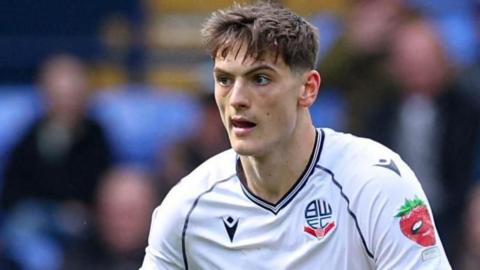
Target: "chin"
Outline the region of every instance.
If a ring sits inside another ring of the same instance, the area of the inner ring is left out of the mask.
[[[239,148],[233,147],[234,151],[239,155],[244,156],[254,156],[254,153],[256,152],[250,151],[248,150],[243,148]]]
[[[232,140],[231,144],[234,151],[238,154],[244,156],[261,156],[264,151],[259,147],[249,143],[236,141],[234,143]]]
[[[247,147],[241,145],[235,144],[232,143],[232,147],[234,151],[238,154],[243,156],[247,156],[252,155],[253,151]]]

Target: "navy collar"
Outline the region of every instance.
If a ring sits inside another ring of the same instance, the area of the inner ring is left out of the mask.
[[[324,139],[325,135],[323,131],[324,130],[320,130],[321,134],[316,129],[315,142],[309,160],[304,170],[298,179],[295,183],[290,189],[278,202],[274,204],[263,199],[251,192],[247,185],[247,184],[240,158],[241,157],[237,156],[236,164],[236,168],[237,176],[240,180],[242,189],[245,195],[253,202],[263,208],[275,214],[276,214],[288,204],[299,192],[305,185],[309,178],[313,173],[315,169],[315,166],[318,162],[323,146]]]

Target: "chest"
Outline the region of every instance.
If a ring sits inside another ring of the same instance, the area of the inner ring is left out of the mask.
[[[348,210],[348,203],[334,184],[326,179],[318,179],[308,183],[277,212],[264,208],[249,199],[240,190],[224,192],[220,189],[203,197],[191,213],[189,223],[184,235],[185,252],[190,269],[260,269],[322,269],[326,267],[333,269],[369,269],[369,263],[362,246],[360,237],[355,227],[355,222]]]

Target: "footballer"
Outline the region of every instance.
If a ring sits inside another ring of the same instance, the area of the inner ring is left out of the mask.
[[[261,3],[250,5],[236,5],[228,9],[216,11],[206,22],[202,31],[205,43],[214,63],[215,99],[232,148],[211,158],[177,183],[154,213],[142,270],[177,269],[334,269],[338,270],[389,269],[451,269],[436,229],[429,203],[415,175],[396,153],[371,140],[313,126],[309,109],[316,99],[321,81],[320,74],[314,69],[318,48],[318,35],[315,28],[306,20],[275,4]]]

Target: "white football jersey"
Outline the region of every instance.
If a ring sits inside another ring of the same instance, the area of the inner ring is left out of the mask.
[[[232,149],[211,158],[178,183],[154,212],[148,246],[141,270],[168,269],[240,269],[244,270],[301,269],[401,269],[451,269],[435,227],[427,199],[415,175],[397,154],[376,142],[327,129],[318,129],[314,148],[307,166],[301,176],[290,190],[274,205],[251,193],[245,183],[238,155]]]

